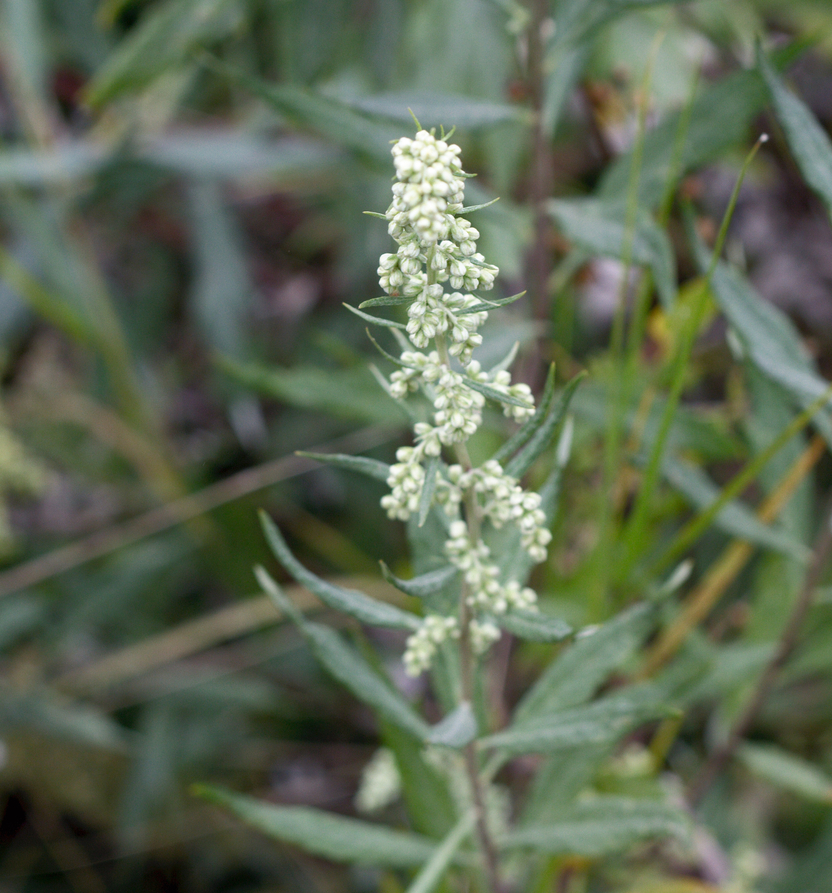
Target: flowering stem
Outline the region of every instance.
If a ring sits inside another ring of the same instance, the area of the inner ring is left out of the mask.
[[[476,832],[483,859],[489,893],[499,893],[503,889],[499,876],[497,851],[489,828],[486,813],[484,784],[479,770],[478,759],[474,741],[464,747],[465,767],[474,804]],[[459,645],[461,692],[461,700],[470,703],[474,701],[474,677],[475,657],[470,633],[471,611],[468,602],[468,585],[463,578],[459,609],[460,633]],[[470,541],[474,546],[480,538],[482,518],[477,495],[472,485],[466,489],[463,497]],[[465,443],[455,443],[453,448],[456,459],[465,471],[471,471],[473,465]],[[434,340],[441,362],[450,368],[450,359],[445,335],[439,332]],[[428,283],[431,277],[429,272]]]

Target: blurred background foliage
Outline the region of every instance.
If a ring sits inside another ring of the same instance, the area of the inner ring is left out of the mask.
[[[657,2],[653,0],[446,0],[1,0],[0,10],[0,325],[0,493],[9,522],[0,522],[4,567],[0,572],[0,884],[18,891],[400,890],[400,878],[338,869],[251,834],[187,794],[189,782],[209,779],[276,799],[350,812],[359,774],[379,742],[372,718],[321,675],[298,635],[259,594],[250,567],[268,559],[255,511],[266,506],[309,566],[390,600],[376,561],[407,574],[403,532],[378,510],[382,487],[293,455],[297,449],[363,453],[390,460],[407,423],[373,378],[364,326],[341,306],[377,295],[377,256],[391,246],[383,224],[361,213],[389,204],[389,140],[413,130],[410,108],[425,126],[457,127],[473,203],[501,199],[476,218],[485,257],[502,268],[502,293],[529,292],[485,337],[495,359],[520,340],[524,378],[539,387],[551,360],[562,383],[583,367],[591,373],[575,400],[575,447],[556,525],[558,548],[535,581],[545,609],[579,625],[603,621],[692,555],[696,566],[685,587],[689,615],[672,605],[645,672],[654,673],[676,652],[704,667],[684,722],[653,737],[655,766],[682,787],[731,728],[782,637],[804,579],[829,479],[830,420],[793,436],[694,532],[689,524],[826,386],[832,343],[832,233],[823,198],[823,152],[810,175],[796,135],[770,111],[776,68],[825,128],[832,120],[832,12],[825,0]],[[692,863],[626,863],[594,875],[588,865],[559,866],[561,890],[824,891],[832,890],[832,621],[830,589],[821,587],[794,649],[736,756],[703,801],[707,837]],[[742,189],[726,244],[727,267],[705,303],[698,301],[703,243],[712,243],[743,158],[761,131],[771,133]],[[552,646],[517,646],[507,688],[511,699],[551,660]],[[621,753],[595,782],[617,791],[640,780]],[[495,417],[478,447],[486,455],[504,431]],[[758,40],[774,66],[766,82],[754,57]],[[379,639],[397,679],[397,638]],[[530,767],[518,766],[506,781],[521,791]],[[309,593],[292,590],[301,607],[315,608]]]

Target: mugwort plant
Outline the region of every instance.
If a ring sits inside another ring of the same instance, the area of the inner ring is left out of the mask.
[[[408,676],[430,678],[422,712],[389,680],[381,656],[356,646],[334,630],[305,618],[263,568],[256,569],[259,582],[283,613],[296,622],[322,666],[376,712],[385,745],[369,764],[355,804],[365,813],[384,811],[401,796],[408,827],[396,827],[317,810],[268,804],[209,787],[200,791],[268,834],[330,859],[404,872],[412,893],[434,890],[479,890],[495,893],[525,889],[555,859],[569,856],[598,857],[649,838],[686,835],[686,819],[660,795],[641,799],[587,792],[594,772],[626,733],[663,713],[648,688],[628,697],[614,693],[593,699],[602,681],[638,647],[652,626],[653,605],[636,605],[599,628],[576,634],[565,622],[541,611],[527,579],[534,566],[546,560],[551,524],[573,433],[568,408],[580,376],[557,392],[552,369],[537,406],[527,384],[513,382],[509,370],[516,350],[489,370],[475,357],[488,316],[521,296],[489,300],[475,294],[492,290],[499,272],[477,249],[478,231],[466,216],[486,206],[464,207],[465,174],[460,163],[460,149],[446,138],[420,128],[414,138],[402,137],[391,147],[396,174],[391,205],[382,216],[398,249],[380,256],[378,275],[385,294],[350,309],[367,323],[390,330],[400,349],[397,357],[376,344],[395,369],[382,386],[413,417],[412,442],[399,448],[392,466],[365,457],[318,455],[319,460],[387,482],[381,505],[391,520],[407,524],[415,576],[402,580],[382,564],[384,577],[422,607],[418,614],[318,578],[295,559],[275,524],[263,516],[264,531],[276,557],[287,572],[329,606],[365,624],[405,630],[403,669]],[[517,704],[509,724],[496,730],[490,705],[502,694],[489,690],[486,667],[492,647],[504,634],[550,644],[571,640]],[[493,455],[475,465],[468,444],[489,420],[489,405],[502,412],[516,429]],[[523,798],[512,798],[498,775],[510,760],[522,754],[539,754],[537,777]],[[534,463],[545,458],[550,470],[538,492],[520,483]],[[405,306],[406,323],[366,312]],[[445,715],[432,725],[425,717],[438,709]]]

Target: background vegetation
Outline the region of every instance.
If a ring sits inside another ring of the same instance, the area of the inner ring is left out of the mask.
[[[673,784],[700,822],[693,852],[646,849],[627,860],[554,859],[540,890],[732,891],[832,890],[832,610],[827,578],[830,418],[820,413],[832,347],[832,150],[822,128],[832,120],[832,15],[823,0],[664,3],[640,0],[155,0],[4,0],[0,5],[0,356],[3,372],[0,477],[8,518],[0,583],[0,831],[2,888],[21,891],[400,890],[401,877],[338,868],[257,836],[188,794],[189,783],[210,780],[276,800],[350,812],[360,773],[380,740],[371,716],[322,675],[299,635],[259,592],[250,570],[258,561],[276,570],[257,525],[256,508],[267,507],[307,565],[391,600],[376,560],[407,575],[403,531],[377,508],[383,487],[295,456],[295,449],[364,453],[389,461],[408,426],[371,375],[363,326],[340,306],[377,295],[377,256],[391,247],[383,224],[361,212],[386,208],[390,185],[389,140],[412,131],[410,107],[425,126],[456,126],[473,201],[501,200],[477,219],[482,253],[502,269],[502,294],[529,291],[486,339],[497,356],[519,339],[525,380],[539,388],[551,359],[561,384],[585,367],[590,374],[575,396],[575,444],[555,526],[557,548],[535,581],[544,609],[578,626],[597,623],[659,588],[682,559],[693,558],[692,574],[666,603],[663,630],[605,684],[696,669],[683,717],[635,733],[595,774],[564,783],[630,793]],[[557,651],[554,646],[504,643],[499,661],[515,700]],[[771,135],[749,169],[710,288],[702,277],[743,158],[763,131]],[[501,781],[522,792],[532,768],[519,760]],[[405,686],[395,659],[402,642],[389,639],[390,671]],[[315,609],[312,595],[289,587],[299,606]]]

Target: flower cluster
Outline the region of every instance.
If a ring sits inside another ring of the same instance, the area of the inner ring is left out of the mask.
[[[429,667],[443,641],[464,636],[474,652],[483,653],[501,634],[495,619],[513,609],[534,609],[537,595],[518,581],[505,578],[480,532],[484,523],[498,529],[509,521],[518,528],[522,547],[535,562],[544,561],[550,537],[539,495],[526,491],[495,460],[473,468],[464,445],[481,424],[486,395],[500,404],[506,416],[521,424],[535,412],[531,391],[526,384],[514,384],[505,368],[486,372],[471,354],[483,341],[478,331],[487,320],[489,305],[472,292],[492,289],[498,270],[477,251],[478,230],[462,217],[465,176],[459,161],[460,148],[421,129],[414,138],[397,140],[392,150],[396,171],[392,202],[386,213],[389,233],[399,245],[395,254],[382,254],[378,270],[380,285],[390,295],[403,297],[408,305],[406,333],[415,350],[404,350],[389,383],[389,393],[399,401],[420,390],[432,404],[431,418],[414,424],[414,445],[400,448],[387,478],[390,491],[381,501],[390,518],[405,521],[419,512],[430,466],[437,479],[429,482],[433,501],[443,507],[449,518],[445,556],[461,573],[465,610],[458,617],[429,613],[408,640],[403,662],[408,673],[417,676]],[[456,454],[456,462],[448,467],[435,461],[446,449]]]

